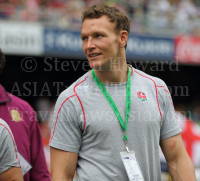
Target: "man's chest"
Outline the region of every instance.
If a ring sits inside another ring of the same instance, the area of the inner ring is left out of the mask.
[[[109,136],[110,135],[115,136],[115,134],[111,134],[109,133],[122,132],[123,134],[123,131],[118,118],[114,111],[112,106],[108,102],[102,94],[98,94],[97,96],[91,94],[87,101],[83,99],[82,103],[84,107],[85,120],[86,124],[85,130],[86,136],[99,136],[104,137],[105,135]],[[155,95],[145,92],[142,93],[137,90],[133,90],[132,95],[132,100],[129,119],[128,120],[128,129],[134,131],[143,130],[150,131],[158,133],[160,130],[162,120],[159,113],[158,106]],[[126,111],[127,113],[126,104],[126,95],[120,93],[112,97],[124,122],[126,121]],[[81,120],[84,121],[82,116]]]

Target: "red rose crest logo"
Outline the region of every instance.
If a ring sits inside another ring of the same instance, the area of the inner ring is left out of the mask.
[[[143,102],[147,101],[146,96],[143,92],[136,92],[137,95],[139,100],[141,100],[141,102]]]

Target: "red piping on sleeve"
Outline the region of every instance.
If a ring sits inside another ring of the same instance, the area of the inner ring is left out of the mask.
[[[14,138],[12,134],[6,126],[0,123],[0,125],[1,125],[7,130],[10,135],[11,136],[14,147],[15,151],[14,152],[16,156],[16,158],[18,161],[19,166],[21,166],[20,163],[20,158],[19,160],[18,155],[16,151],[17,149],[16,144]]]
[[[164,91],[168,93],[168,98],[172,101],[169,103],[173,106],[171,107],[174,107],[171,96],[170,95],[169,91],[165,89],[164,90],[164,86],[156,86],[159,87],[163,87]],[[176,113],[174,108],[173,109],[174,113],[177,120],[177,118]]]
[[[58,114],[60,113],[61,109],[66,101],[75,96],[77,97],[81,107],[84,118],[84,130],[86,126],[86,116],[85,114],[83,105],[80,99],[80,98],[76,92],[76,87],[85,81],[86,81],[86,80],[88,77],[89,76],[85,77],[85,79],[80,82],[79,83],[75,85],[73,90],[75,94],[70,96],[71,97],[67,97],[62,103],[56,115],[56,122],[54,124],[54,129],[51,136],[49,143],[51,143],[52,140],[54,136],[56,128],[56,125],[58,121]]]
[[[53,139],[56,128],[56,125],[58,121],[58,114],[59,114],[61,109],[66,101],[75,96],[76,95],[72,95],[72,96],[66,98],[62,103],[56,115],[56,122],[54,124],[54,129],[51,136],[49,143],[51,143],[52,139]]]
[[[79,83],[75,85],[73,90],[75,94],[78,99],[79,102],[82,109],[82,111],[84,118],[84,128],[85,130],[86,125],[86,117],[83,105],[81,100],[80,99],[80,98],[76,92],[76,87],[85,81],[86,81],[86,80],[88,77],[89,76],[85,77],[86,78]],[[83,130],[83,131],[84,131],[84,130]]]
[[[137,74],[150,80],[153,81],[155,90],[156,92],[156,101],[158,105],[158,109],[160,113],[161,118],[163,119],[161,110],[160,109],[160,105],[158,101],[158,92],[157,87],[161,87],[162,86],[157,86],[155,82],[155,81],[150,78],[143,75],[139,73],[135,70],[133,71],[137,73]]]
[[[165,88],[164,90],[168,93],[169,93]]]

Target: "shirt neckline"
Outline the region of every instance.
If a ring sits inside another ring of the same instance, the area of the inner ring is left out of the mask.
[[[110,83],[103,83],[106,88],[117,88],[115,87],[120,88],[126,88],[126,83],[128,82],[124,82],[124,83],[115,84],[117,83],[114,84]],[[95,83],[92,77],[92,74],[90,69],[89,73],[89,77],[88,75],[89,80],[93,83]],[[131,77],[132,81],[131,79],[132,82],[134,78],[134,68],[132,67],[133,66],[128,64],[129,67],[132,68],[132,73]]]

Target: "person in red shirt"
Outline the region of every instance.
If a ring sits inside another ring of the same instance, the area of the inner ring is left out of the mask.
[[[32,107],[25,101],[7,92],[0,83],[0,116],[9,126],[13,133],[19,153],[23,157],[20,160],[20,165],[22,166],[22,170],[24,175],[24,181],[50,181],[50,175],[48,171],[45,158],[40,130],[36,115]],[[6,61],[2,51],[0,49],[0,75],[4,67]],[[26,171],[25,164],[29,164],[32,165],[28,167],[31,169]]]

